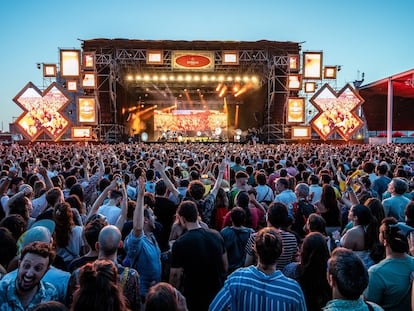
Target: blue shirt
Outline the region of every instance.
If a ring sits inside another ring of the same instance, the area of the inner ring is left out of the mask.
[[[33,297],[28,306],[25,309],[18,298],[15,283],[15,278],[5,280],[0,281],[0,311],[10,311],[8,310],[20,311],[31,310],[39,304],[43,302],[52,301],[57,301],[58,299],[57,291],[53,285],[49,283],[41,281],[39,285],[39,289]]]
[[[360,299],[354,300],[335,299],[330,301],[329,301],[325,307],[324,306],[323,311],[348,311],[346,310],[353,311],[368,311],[369,309],[367,304],[362,298],[358,298]],[[382,308],[376,304],[371,302],[368,303],[373,307],[373,311],[380,311],[384,309]]]
[[[66,295],[69,281],[71,273],[59,269],[51,265],[50,267],[43,277],[42,281],[49,283],[53,285],[57,292],[58,297],[58,301],[65,303],[66,301]],[[17,269],[5,274],[1,281],[9,282],[16,279],[17,275]]]
[[[227,310],[227,308],[240,311],[245,310],[277,310],[281,311],[294,310],[307,310],[304,296],[300,286],[296,281],[286,277],[278,270],[269,275],[262,272],[254,266],[250,266],[245,268],[241,268],[232,273],[227,279],[223,287],[216,296],[210,305],[209,311]]]
[[[126,251],[131,267],[138,271],[140,278],[140,290],[141,296],[146,296],[149,288],[154,284],[160,282],[161,278],[161,258],[160,260],[161,252],[154,235],[152,233],[149,238],[143,231],[140,237],[136,237],[132,230],[131,233],[127,236],[124,247]]]

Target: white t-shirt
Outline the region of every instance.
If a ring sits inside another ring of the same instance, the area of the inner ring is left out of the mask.
[[[98,209],[97,213],[104,215],[107,218],[108,224],[113,225],[115,225],[121,213],[121,209],[119,207],[111,205],[103,205]]]
[[[81,226],[75,226],[72,230],[69,240],[69,244],[65,247],[64,248],[60,247],[57,248],[57,255],[61,256],[62,258],[65,262],[69,262],[76,258],[80,256],[81,248],[85,245],[84,241],[82,237],[83,227]]]

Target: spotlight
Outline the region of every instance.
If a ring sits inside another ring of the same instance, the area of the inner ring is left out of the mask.
[[[37,63],[36,66],[37,64],[37,69],[39,69],[40,71],[41,67],[41,63]]]

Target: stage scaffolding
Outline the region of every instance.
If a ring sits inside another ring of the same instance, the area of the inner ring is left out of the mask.
[[[94,131],[99,141],[111,142],[120,141],[126,135],[120,109],[120,99],[117,95],[119,88],[129,89],[134,86],[126,82],[125,77],[128,73],[133,73],[141,71],[148,72],[172,72],[171,59],[172,51],[179,50],[209,51],[214,52],[214,73],[248,73],[260,75],[260,86],[266,90],[266,102],[262,104],[263,118],[260,129],[263,139],[270,143],[284,139],[285,133],[285,116],[287,100],[290,94],[287,85],[287,77],[289,73],[288,59],[290,54],[299,54],[300,48],[299,43],[291,42],[260,41],[254,42],[216,41],[153,41],[114,39],[96,39],[83,41],[82,48],[83,52],[95,52],[95,62],[98,84],[96,89],[92,91],[98,101],[98,125],[94,127]],[[147,65],[147,50],[163,50],[163,65]],[[223,65],[222,54],[224,50],[238,51],[239,59],[239,64],[235,66]]]

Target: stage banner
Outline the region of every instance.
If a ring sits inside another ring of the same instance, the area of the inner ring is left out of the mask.
[[[172,51],[171,61],[171,65],[173,70],[180,70],[201,71],[214,71],[214,52],[208,51]]]
[[[40,134],[45,133],[56,140],[63,134],[70,124],[69,122],[62,113],[62,111],[71,101],[62,88],[54,82],[45,90],[42,93],[33,83],[29,82],[15,97],[13,100],[18,106],[24,110],[20,117],[16,120],[15,124],[23,130],[23,134],[31,140],[35,140]]]
[[[358,114],[358,108],[362,105],[364,101],[360,95],[348,84],[337,93],[329,84],[325,84],[321,88],[309,101],[318,109],[318,113],[310,122],[313,128],[324,141],[333,133],[336,132],[347,142],[364,124]]]

